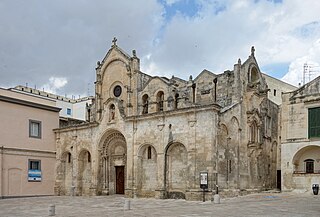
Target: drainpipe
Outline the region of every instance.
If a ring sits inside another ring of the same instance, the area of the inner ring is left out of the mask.
[[[215,77],[213,81],[215,85],[214,86],[214,102],[216,102],[217,98],[217,76],[216,79]]]
[[[4,146],[1,146],[1,154],[0,165],[1,163],[0,167],[1,171],[0,172],[0,198],[3,199],[3,184],[4,186],[3,179],[3,154]]]

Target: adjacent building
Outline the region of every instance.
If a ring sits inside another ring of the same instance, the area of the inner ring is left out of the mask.
[[[57,95],[52,93],[25,86],[20,85],[13,88],[10,88],[11,91],[14,91],[23,93],[34,96],[40,98],[49,99],[55,101],[57,107],[61,108],[59,115],[61,120],[64,122],[71,120],[86,121],[88,118],[87,111],[87,107],[92,104],[92,99],[94,98],[90,96],[84,97],[80,97],[80,96],[77,98],[74,96],[71,98],[64,96]]]
[[[59,127],[59,109],[56,105],[55,101],[32,96],[22,93],[0,88],[0,174],[0,197],[32,196],[37,195],[54,195],[53,189],[55,181],[55,167],[56,155],[55,138],[53,130]]]
[[[282,190],[287,191],[311,191],[312,184],[320,184],[320,77],[317,78],[294,91],[282,94],[281,129],[281,159],[282,181]]]

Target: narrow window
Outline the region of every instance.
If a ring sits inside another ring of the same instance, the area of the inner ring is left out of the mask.
[[[68,153],[68,163],[71,163],[71,153]]]
[[[36,138],[41,138],[41,123],[40,121],[30,120],[29,121],[29,137]]]
[[[28,163],[28,181],[39,182],[40,182],[42,177],[41,176],[41,161],[39,160],[29,160]]]
[[[142,98],[143,109],[142,114],[148,114],[148,96],[146,93]]]
[[[89,151],[88,153],[88,161],[90,164],[91,160],[91,156]]]
[[[232,163],[231,165],[232,161],[230,159],[229,161],[229,165],[228,163],[229,167],[229,173],[233,172],[232,171]]]
[[[276,95],[276,89],[274,89],[274,93],[273,93],[275,97]]]
[[[178,109],[178,99],[179,95],[177,92],[175,95],[175,109]]]
[[[148,159],[151,159],[152,155],[151,157],[151,146],[149,146],[147,152],[148,150],[148,157],[147,155]]]
[[[157,109],[158,113],[159,111],[163,111],[164,96],[164,93],[161,91],[160,90],[157,94]]]
[[[305,167],[306,169],[305,168],[306,173],[314,173],[314,160],[312,159],[307,159],[303,162],[305,162]]]

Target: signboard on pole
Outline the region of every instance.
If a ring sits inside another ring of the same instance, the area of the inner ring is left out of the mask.
[[[208,172],[200,172],[200,188],[203,189],[207,189],[208,187]]]

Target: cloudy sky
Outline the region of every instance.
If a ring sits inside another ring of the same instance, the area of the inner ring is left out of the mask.
[[[111,45],[112,37],[117,37],[119,46],[130,54],[134,48],[141,61],[141,69],[145,73],[170,77],[174,75],[187,80],[190,75],[197,76],[204,68],[219,74],[227,69],[233,69],[233,65],[240,57],[243,61],[248,57],[252,44],[256,49],[256,57],[262,71],[297,86],[302,81],[303,65],[307,63],[308,69],[313,76],[320,75],[320,0],[133,0],[0,0],[0,87],[13,87],[17,85],[26,85],[68,96],[93,94],[96,62],[101,61]]]

